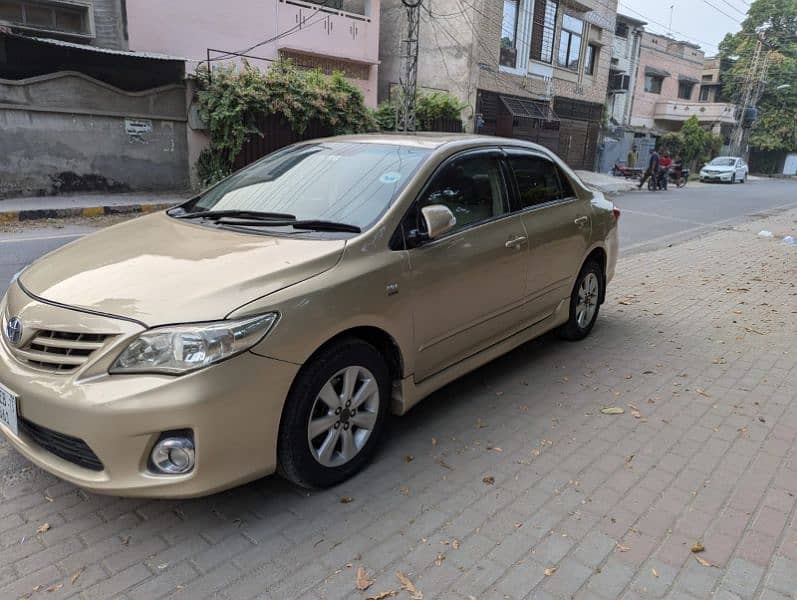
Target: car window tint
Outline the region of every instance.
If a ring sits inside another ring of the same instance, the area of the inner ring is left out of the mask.
[[[448,164],[435,177],[421,199],[420,207],[437,204],[445,205],[450,209],[457,219],[455,231],[506,213],[507,205],[503,180],[497,160],[490,157],[470,157],[456,160]]]
[[[547,202],[566,198],[572,195],[572,190],[566,179],[560,174],[557,165],[542,157],[532,156],[509,156],[509,163],[514,173],[518,187],[521,209],[527,208]]]

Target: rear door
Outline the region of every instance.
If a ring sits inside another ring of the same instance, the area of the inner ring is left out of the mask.
[[[555,162],[543,154],[525,150],[507,149],[507,162],[512,174],[519,212],[529,237],[530,254],[527,269],[527,286],[526,295],[531,318],[535,321],[541,320],[552,314],[561,300],[570,296],[573,283],[591,241],[591,206],[588,200],[581,200],[575,194],[566,176]]]

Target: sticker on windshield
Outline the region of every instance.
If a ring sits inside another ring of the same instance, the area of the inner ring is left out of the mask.
[[[401,179],[401,174],[397,172],[386,172],[380,176],[379,181],[385,184],[393,184],[397,182]]]

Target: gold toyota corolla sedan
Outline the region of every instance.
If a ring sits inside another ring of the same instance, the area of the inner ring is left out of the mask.
[[[277,471],[303,487],[335,485],[359,471],[372,456],[384,432],[388,412],[402,414],[434,390],[544,332],[555,329],[566,339],[579,340],[591,331],[616,264],[618,210],[598,192],[588,190],[568,167],[543,147],[512,139],[422,134],[338,137],[298,144],[269,155],[180,206],[102,230],[50,253],[17,274],[0,305],[0,431],[33,463],[74,484],[97,492],[129,496],[192,497],[224,489]]]

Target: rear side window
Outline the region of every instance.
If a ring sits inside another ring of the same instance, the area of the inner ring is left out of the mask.
[[[524,209],[548,202],[559,200],[573,196],[573,191],[568,181],[560,172],[558,167],[551,161],[542,157],[530,155],[526,156],[515,155],[508,158],[509,165],[514,173],[518,188],[520,206]]]

